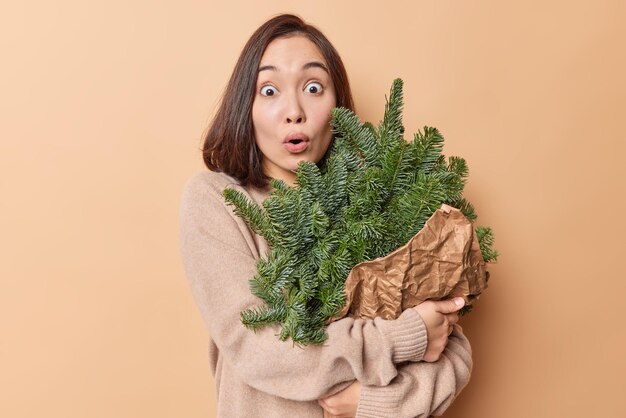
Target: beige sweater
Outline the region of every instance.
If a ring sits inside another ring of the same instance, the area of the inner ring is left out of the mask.
[[[242,191],[259,204],[268,196],[269,191],[242,187],[233,179],[223,174],[206,171],[193,177],[184,188],[181,207],[181,248],[183,262],[192,291],[210,335],[209,354],[212,371],[216,382],[219,418],[257,417],[262,418],[322,418],[323,411],[316,401],[319,397],[337,392],[356,379],[363,384],[357,416],[374,418],[425,417],[443,412],[469,380],[472,364],[470,345],[457,326],[440,360],[434,363],[421,362],[426,346],[426,329],[417,311],[409,309],[396,320],[388,321],[378,318],[371,320],[345,318],[328,325],[328,340],[321,346],[295,347],[291,341],[282,342],[277,338],[278,326],[265,328],[255,333],[245,328],[240,321],[240,312],[247,308],[260,305],[261,301],[250,293],[249,280],[255,275],[256,259],[264,255],[269,247],[263,238],[251,232],[243,221],[226,205],[221,193],[225,187],[230,186]]]

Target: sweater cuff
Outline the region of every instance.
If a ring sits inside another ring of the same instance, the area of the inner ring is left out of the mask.
[[[415,309],[407,309],[395,320],[387,322],[390,325],[387,331],[387,335],[390,340],[393,352],[392,359],[393,363],[399,363],[407,361],[417,362],[422,360],[427,346],[427,334],[426,327],[421,317]]]
[[[397,388],[389,387],[362,386],[356,416],[356,418],[397,418],[400,413],[400,406],[402,394]]]

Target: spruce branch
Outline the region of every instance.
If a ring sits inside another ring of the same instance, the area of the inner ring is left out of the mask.
[[[228,188],[223,191],[223,195],[229,204],[234,207],[234,212],[245,221],[254,232],[262,236],[272,243],[272,235],[269,229],[269,223],[266,215],[259,206],[251,202],[240,192],[232,188]]]
[[[426,126],[415,134],[412,142],[405,142],[402,121],[403,100],[402,79],[393,81],[382,122],[376,127],[369,123],[362,123],[352,111],[341,108],[333,109],[331,122],[335,139],[321,166],[308,162],[301,162],[296,173],[296,186],[290,187],[280,180],[271,180],[273,191],[261,207],[249,201],[239,192],[229,189],[223,191],[226,200],[254,231],[266,238],[271,251],[257,263],[257,275],[250,281],[251,291],[266,304],[242,312],[241,319],[245,326],[255,330],[271,324],[281,324],[279,339],[291,338],[297,345],[320,344],[326,339],[324,328],[327,321],[343,309],[346,302],[344,283],[351,269],[361,262],[384,256],[403,245],[419,231],[435,211],[444,203],[459,208],[470,221],[476,220],[475,208],[462,196],[469,171],[465,160],[459,157],[446,157],[442,154],[444,139],[438,129]],[[497,253],[493,248],[493,233],[489,228],[481,227],[475,229],[484,261],[496,260]]]
[[[476,232],[481,251],[483,257],[486,262],[496,261],[498,256],[498,252],[493,249],[494,240],[494,236],[491,228],[487,227],[477,227]]]

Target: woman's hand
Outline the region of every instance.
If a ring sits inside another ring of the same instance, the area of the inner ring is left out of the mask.
[[[463,307],[465,303],[463,298],[459,298],[437,301],[426,301],[415,307],[425,324],[427,331],[427,345],[423,360],[427,362],[434,362],[438,360],[441,354],[447,345],[448,337],[452,331],[454,324],[459,320],[458,311]]]
[[[357,409],[360,396],[361,384],[355,380],[352,384],[336,394],[323,398],[319,399],[318,402],[326,412],[338,418],[351,418],[356,416]]]

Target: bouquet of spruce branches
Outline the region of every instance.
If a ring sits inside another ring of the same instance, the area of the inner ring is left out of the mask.
[[[486,286],[487,274],[484,263],[496,259],[491,229],[484,227],[474,228],[470,222],[477,219],[473,206],[461,196],[469,170],[463,158],[442,156],[443,138],[437,129],[426,127],[410,141],[405,141],[402,120],[402,80],[396,79],[393,83],[382,122],[377,127],[360,121],[352,111],[342,108],[333,109],[331,121],[335,137],[331,150],[319,167],[312,162],[301,162],[296,173],[296,186],[290,187],[280,180],[271,180],[272,192],[260,208],[235,189],[226,189],[223,194],[238,216],[244,219],[251,229],[267,240],[270,250],[257,264],[257,273],[250,281],[251,291],[266,303],[240,313],[243,324],[253,330],[276,323],[281,325],[280,340],[290,338],[297,344],[321,343],[326,339],[325,327],[329,321],[347,314],[363,316],[349,306],[367,305],[367,301],[389,300],[396,304],[388,318],[421,301],[461,295],[470,303]],[[383,277],[404,260],[404,267],[395,284],[386,283]],[[376,315],[391,309],[371,306],[365,309]],[[361,276],[354,281],[348,276]],[[350,294],[345,293],[349,282]],[[454,265],[453,271],[444,267]]]

